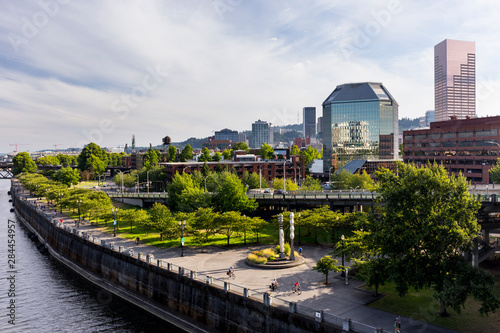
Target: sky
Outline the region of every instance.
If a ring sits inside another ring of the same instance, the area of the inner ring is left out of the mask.
[[[224,128],[241,131],[251,130],[251,124],[259,119],[278,125],[302,123],[302,107],[316,106],[318,117],[322,115],[322,103],[338,84],[366,81],[382,82],[399,104],[399,117],[418,118],[434,108],[433,46],[445,39],[474,41],[476,45],[477,116],[494,116],[500,114],[496,105],[500,91],[500,66],[497,59],[500,48],[500,5],[493,1],[481,1],[315,0],[87,0],[83,1],[71,0],[0,0],[0,153],[19,151],[81,147],[90,142],[109,147],[123,147],[135,135],[137,146],[158,145],[167,134],[175,143],[191,137],[202,138]]]

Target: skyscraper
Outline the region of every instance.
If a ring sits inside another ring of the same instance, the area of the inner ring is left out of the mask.
[[[303,110],[303,137],[314,137],[316,134],[316,108],[314,107],[304,107]]]
[[[250,143],[251,148],[260,148],[260,146],[264,143],[272,143],[270,135],[270,124],[265,121],[261,121],[259,118],[259,120],[253,123],[252,126],[252,140],[251,145]]]
[[[476,114],[475,91],[475,43],[472,42],[447,39],[434,46],[435,79],[435,121],[441,121],[448,120],[455,115],[457,119],[474,118]]]
[[[220,131],[215,131],[215,140],[230,140],[235,143],[238,142],[238,131],[236,131],[225,128]]]
[[[339,85],[323,103],[323,154],[324,172],[329,173],[339,169],[350,161],[366,159],[397,159],[398,155],[397,135],[398,131],[398,104],[388,91],[381,83],[364,82]]]

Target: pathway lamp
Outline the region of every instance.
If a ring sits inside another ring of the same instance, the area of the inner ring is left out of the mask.
[[[294,229],[295,231],[294,222],[294,214],[292,211],[290,214],[290,245],[291,249],[290,256],[290,261],[295,261],[294,248]]]
[[[116,215],[117,217],[118,208],[112,208],[112,212],[114,216],[113,226],[114,228],[114,237],[116,237],[117,222]]]
[[[181,244],[181,257],[185,256],[184,255],[184,238],[183,233],[186,223],[185,219],[184,221],[181,222],[181,221],[178,222],[180,230],[181,230],[181,240],[180,238]]]
[[[82,203],[82,200],[81,199],[77,199],[76,201],[78,206],[78,214],[79,216],[78,225],[81,221],[81,212],[80,208]]]
[[[300,247],[301,243],[301,228],[300,221],[301,213],[298,213],[298,225],[299,223],[298,229],[299,233],[298,244]]]
[[[149,179],[149,172],[152,170],[148,170],[147,173],[147,192],[149,195],[149,186],[150,188]]]
[[[341,235],[342,247],[342,265],[344,268],[344,246],[345,236],[343,235]],[[345,270],[342,270],[341,276],[344,277],[345,275]]]

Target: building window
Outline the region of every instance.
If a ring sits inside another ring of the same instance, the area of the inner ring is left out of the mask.
[[[490,129],[492,130],[488,130],[476,131],[476,137],[492,136],[496,136],[497,134],[497,129]]]
[[[456,142],[454,141],[446,141],[442,143],[442,146],[445,147],[456,147]]]
[[[440,133],[433,133],[435,134],[430,134],[428,135],[428,139],[440,139],[441,137]]]
[[[426,139],[426,135],[424,134],[422,135],[416,135],[414,136],[414,140],[422,140]]]
[[[456,132],[451,132],[453,133],[443,133],[442,137],[444,138],[442,139],[447,139],[456,138]]]
[[[441,147],[441,142],[429,142],[429,147],[432,148],[436,148]]]
[[[464,132],[459,132],[458,135],[459,138],[473,137],[473,132],[471,131],[466,131]]]
[[[472,147],[473,145],[473,141],[459,141],[458,144],[459,147]]]

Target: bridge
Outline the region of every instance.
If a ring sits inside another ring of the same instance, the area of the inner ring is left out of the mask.
[[[13,169],[13,164],[10,162],[0,162],[0,179],[9,179],[13,178],[12,167]]]

